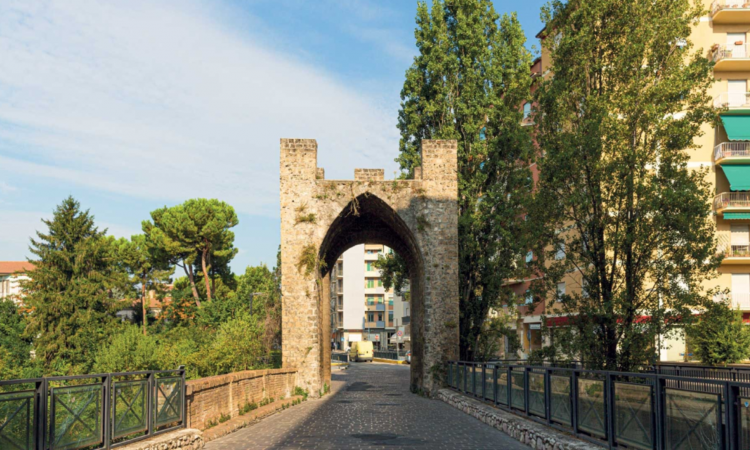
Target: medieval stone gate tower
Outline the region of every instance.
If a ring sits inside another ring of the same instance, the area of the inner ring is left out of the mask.
[[[331,378],[330,344],[331,336],[329,274],[339,255],[352,246],[364,243],[385,244],[406,259],[410,270],[412,362],[411,373],[411,388],[433,392],[448,360],[457,358],[459,345],[457,198],[457,145],[455,141],[422,141],[422,167],[417,169],[413,180],[385,181],[383,169],[355,169],[354,181],[325,180],[323,168],[317,168],[317,141],[308,139],[281,139],[280,172],[282,303],[282,354],[284,366],[299,369],[299,382],[315,396]]]

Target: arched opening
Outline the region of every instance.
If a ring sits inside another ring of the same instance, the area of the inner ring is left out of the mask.
[[[390,248],[404,259],[409,272],[411,321],[411,370],[410,385],[413,390],[423,385],[424,348],[423,331],[424,309],[423,289],[424,283],[424,262],[417,241],[409,228],[397,212],[381,199],[370,193],[364,193],[351,201],[338,215],[328,229],[319,250],[319,258],[326,263],[321,265],[321,276],[323,280],[322,293],[330,292],[330,272],[340,255],[352,247],[362,244],[380,244]],[[324,294],[320,299],[322,303],[320,310],[329,312],[321,315],[321,342],[327,342],[331,335],[330,311],[327,298]],[[322,355],[324,360],[330,360],[330,349]]]

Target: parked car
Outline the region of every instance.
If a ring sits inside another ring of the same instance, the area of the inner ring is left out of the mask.
[[[357,342],[353,342],[349,351],[349,360],[355,362],[367,361],[372,362],[373,358],[373,343],[369,341],[361,341]]]
[[[408,350],[405,356],[405,359],[408,364],[411,364],[411,357],[412,353],[410,349],[409,352]]]

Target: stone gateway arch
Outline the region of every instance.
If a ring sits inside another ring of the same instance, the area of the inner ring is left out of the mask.
[[[330,270],[344,250],[362,243],[382,244],[392,248],[408,262],[411,293],[411,332],[412,346],[411,389],[430,393],[439,388],[448,360],[457,359],[459,345],[457,167],[457,141],[426,140],[422,142],[422,166],[416,169],[414,179],[385,181],[383,169],[355,169],[355,180],[325,180],[324,170],[317,167],[317,141],[310,139],[281,139],[280,158],[281,256],[282,282],[282,355],[284,368],[297,368],[299,384],[316,396],[331,379],[331,333]]]

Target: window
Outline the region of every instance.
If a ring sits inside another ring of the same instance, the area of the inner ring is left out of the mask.
[[[525,293],[525,304],[528,305],[532,304],[533,302],[533,296],[532,294],[528,289]]]
[[[378,321],[382,321],[383,319],[383,315],[382,313],[378,313],[377,315],[377,319]]]
[[[382,287],[382,279],[378,279],[377,281],[377,285],[378,287]]]
[[[531,104],[532,103],[528,102],[523,105],[523,119],[525,120],[530,118],[531,110]]]
[[[371,262],[366,262],[366,271],[373,271],[373,263]]]
[[[582,281],[581,290],[581,297],[585,298],[589,298],[589,295],[588,284],[585,279]]]
[[[388,303],[391,306],[393,306],[394,302],[393,298],[389,298]]]
[[[365,288],[374,288],[375,286],[375,279],[371,278],[367,278],[365,281]]]
[[[533,251],[529,251],[526,255],[525,259],[526,263],[530,263],[533,259]]]
[[[388,314],[388,319],[389,323],[392,323],[394,319],[394,313],[393,311],[389,311]]]
[[[562,282],[557,284],[556,296],[556,300],[560,302],[562,301],[562,297],[566,294],[566,286],[565,282]]]
[[[374,305],[375,303],[375,298],[373,297],[368,297],[367,300],[367,305],[370,306]]]
[[[368,322],[373,322],[374,320],[374,315],[373,313],[369,313],[367,314]]]
[[[556,252],[555,257],[556,260],[561,260],[565,258],[565,243],[560,243]]]

